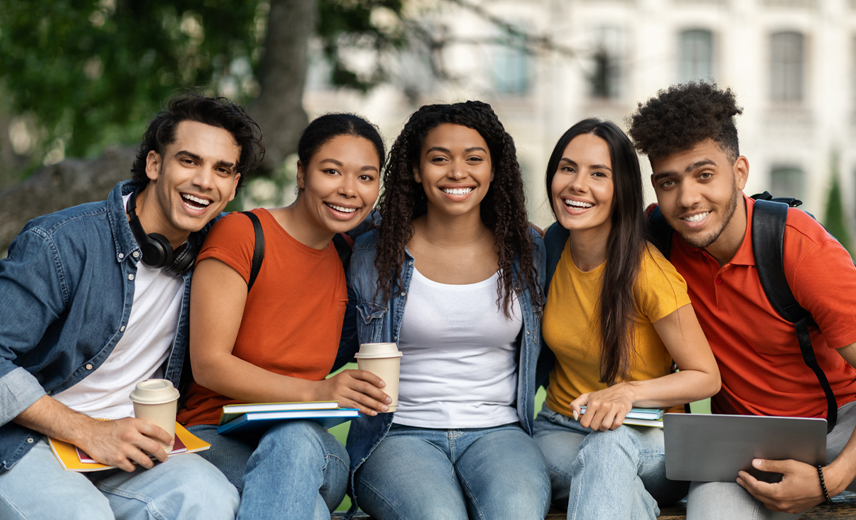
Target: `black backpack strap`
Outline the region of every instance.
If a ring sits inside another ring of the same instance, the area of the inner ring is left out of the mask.
[[[830,433],[835,426],[837,419],[837,402],[828,380],[819,365],[812,346],[808,329],[813,320],[808,311],[801,307],[794,297],[785,277],[783,253],[783,242],[789,204],[760,199],[755,201],[752,223],[752,242],[757,272],[763,289],[772,306],[781,317],[794,324],[801,352],[805,363],[815,374],[825,394],[828,407],[827,422]]]
[[[666,220],[658,205],[650,213],[648,217],[646,233],[646,238],[657,247],[667,260],[670,258],[670,251],[672,240],[673,230]]]
[[[265,246],[264,236],[261,224],[257,216],[253,213],[249,211],[241,212],[248,217],[252,222],[254,230],[254,247],[251,270],[250,276],[247,285],[248,292],[252,287],[258,275],[264,258]]]
[[[337,233],[332,240],[346,273],[352,252],[352,246],[341,233]]]

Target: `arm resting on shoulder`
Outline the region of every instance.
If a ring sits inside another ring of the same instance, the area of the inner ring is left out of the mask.
[[[192,282],[190,320],[190,355],[195,382],[222,395],[245,402],[278,402],[335,400],[343,407],[359,408],[362,413],[374,415],[379,411],[385,411],[386,395],[379,389],[380,379],[366,371],[348,370],[322,381],[313,381],[277,374],[234,356],[233,349],[240,327],[248,292],[246,283],[239,273],[223,262],[210,258],[201,261],[196,267]]]

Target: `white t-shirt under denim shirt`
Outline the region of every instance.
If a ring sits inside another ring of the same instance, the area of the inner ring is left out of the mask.
[[[74,410],[93,417],[115,419],[133,416],[133,407],[129,396],[138,382],[146,379],[163,377],[163,366],[169,354],[176,333],[184,290],[184,279],[161,269],[152,268],[139,261],[134,280],[134,297],[129,318],[122,337],[102,365],[76,385],[52,397]],[[125,195],[123,199],[126,206],[130,195]]]
[[[414,269],[401,326],[399,347],[402,352],[398,408],[392,421],[397,424],[428,428],[484,428],[519,422],[515,407],[517,376],[517,338],[522,328],[522,315],[517,299],[513,299],[512,318],[508,319],[496,303],[498,275],[474,284],[453,285],[434,282]]]

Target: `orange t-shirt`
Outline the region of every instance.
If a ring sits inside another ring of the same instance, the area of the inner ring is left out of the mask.
[[[302,244],[288,234],[266,209],[255,209],[264,233],[265,249],[263,263],[253,286],[248,295],[240,327],[232,353],[237,357],[277,374],[317,381],[328,376],[337,354],[342,324],[348,300],[344,270],[332,241],[324,250],[317,250]],[[197,261],[213,258],[226,263],[248,281],[250,274],[255,240],[252,223],[248,217],[234,212],[217,222],[206,239]],[[179,413],[178,420],[185,424],[217,424],[222,406],[241,402],[222,396],[193,382],[189,389],[186,407]]]
[[[692,304],[718,363],[722,379],[722,389],[712,400],[712,410],[716,413],[813,417],[825,417],[827,409],[826,399],[815,375],[803,360],[793,325],[781,318],[771,306],[760,283],[755,265],[751,235],[754,200],[744,196],[747,212],[747,227],[742,244],[732,261],[721,267],[715,259],[703,250],[690,245],[674,232],[670,260],[686,281]],[[783,245],[786,279],[797,301],[810,313],[819,326],[810,328],[811,341],[819,364],[827,376],[839,407],[856,399],[856,371],[834,350],[856,342],[856,269],[850,256],[824,228],[801,210],[789,209]]]

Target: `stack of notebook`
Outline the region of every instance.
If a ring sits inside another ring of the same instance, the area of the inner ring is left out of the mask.
[[[359,410],[351,408],[339,408],[337,401],[327,401],[325,402],[266,403],[225,405],[222,410],[217,433],[222,434],[238,432],[263,431],[280,421],[297,419],[317,421],[325,430],[360,416]]]

